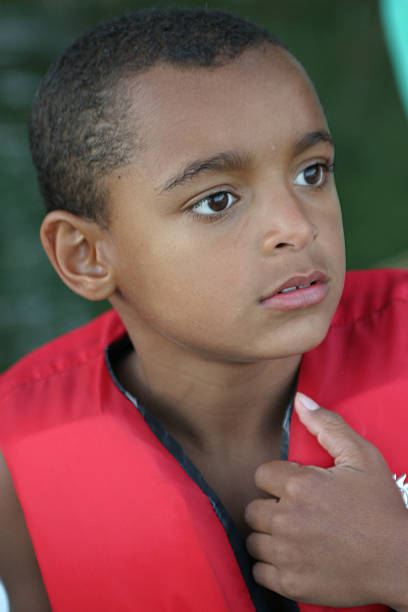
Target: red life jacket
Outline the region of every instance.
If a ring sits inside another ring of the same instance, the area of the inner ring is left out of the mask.
[[[246,567],[233,533],[215,499],[206,493],[206,485],[174,441],[118,387],[105,362],[105,348],[126,333],[116,313],[111,311],[89,324],[50,343],[27,356],[2,376],[0,384],[0,443],[18,494],[52,607],[55,612],[177,612],[247,612],[265,610]],[[344,294],[324,343],[303,357],[297,388],[327,408],[338,411],[352,427],[378,447],[388,461],[391,471],[400,475],[408,470],[407,415],[408,383],[408,271],[373,271],[348,273]],[[293,415],[290,428],[289,459],[307,464],[332,466],[332,460]],[[301,612],[321,612],[327,608],[298,603]],[[378,604],[358,609],[370,611],[386,609]]]

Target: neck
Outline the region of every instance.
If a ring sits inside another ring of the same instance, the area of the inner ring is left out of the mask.
[[[118,366],[118,375],[122,383],[131,392],[148,408],[173,436],[187,446],[193,446],[204,453],[229,452],[239,447],[244,448],[265,443],[272,438],[280,437],[282,419],[292,394],[301,356],[250,363],[215,362],[201,356],[189,354],[181,347],[172,346],[170,351],[159,350],[150,343],[142,347],[140,335],[137,339],[130,337],[137,347],[137,353],[133,352]]]

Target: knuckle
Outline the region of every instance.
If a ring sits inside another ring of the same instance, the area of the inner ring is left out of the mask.
[[[377,447],[370,442],[366,440],[364,440],[364,453],[366,457],[367,460],[371,462],[381,462],[385,461],[381,453]]]
[[[287,493],[291,498],[296,499],[303,498],[309,495],[313,488],[315,479],[315,474],[311,471],[303,470],[303,471],[293,475],[289,478],[286,487]]]
[[[345,435],[348,437],[355,433],[346,422],[341,415],[335,412],[330,412],[326,413],[322,421],[323,429],[327,432],[337,436],[339,435],[343,437]]]
[[[344,420],[338,413],[334,412],[329,412],[324,415],[323,424],[324,429],[329,432],[333,435],[344,435],[345,430],[349,430],[349,427]]]
[[[281,534],[281,535],[285,534],[288,530],[289,523],[288,522],[288,516],[282,513],[276,513],[268,517],[269,526],[271,533]]]
[[[275,543],[274,550],[274,561],[277,566],[281,569],[289,567],[292,561],[292,554],[290,549],[283,541],[279,541]]]
[[[344,420],[339,413],[332,411],[327,411],[324,416],[324,421],[325,419],[326,423],[334,427],[342,427],[346,424]]]
[[[348,456],[348,462],[352,464],[354,462],[368,469],[377,469],[382,466],[387,467],[387,464],[380,450],[373,444],[369,441],[356,434],[356,437],[349,449]]]
[[[258,499],[249,503],[244,512],[244,517],[249,526],[256,531],[264,531],[268,533],[272,532],[274,528],[276,502],[274,499],[269,498],[267,499]]]

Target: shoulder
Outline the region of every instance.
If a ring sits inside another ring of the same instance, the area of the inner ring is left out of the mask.
[[[0,429],[0,442],[3,452],[6,452],[7,445],[30,434],[61,424],[98,411],[98,385],[109,370],[103,367],[105,363],[105,347],[125,333],[125,329],[118,316],[114,311],[109,311],[88,324],[56,339],[27,355],[13,366],[0,377],[0,416],[2,425]]]
[[[394,312],[403,318],[408,316],[408,270],[387,269],[352,271],[347,273],[342,297],[331,327],[353,323],[363,319],[381,315],[381,313],[387,313]]]
[[[0,452],[0,574],[7,590],[12,608],[17,612],[29,609],[38,612],[43,612],[51,610],[33,547],[24,518],[5,459]]]
[[[26,355],[8,370],[0,376],[0,399],[4,398],[17,387],[29,385],[50,378],[87,362],[96,356],[104,353],[105,347],[124,333],[125,329],[116,312],[111,310],[98,317],[91,322],[59,337]]]

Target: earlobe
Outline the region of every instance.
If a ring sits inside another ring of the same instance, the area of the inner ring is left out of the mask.
[[[89,300],[96,301],[109,298],[116,290],[114,270],[109,257],[109,241],[107,232],[98,223],[83,218],[66,211],[56,210],[47,214],[42,224],[40,235],[43,247],[55,270],[66,285],[76,293]]]

